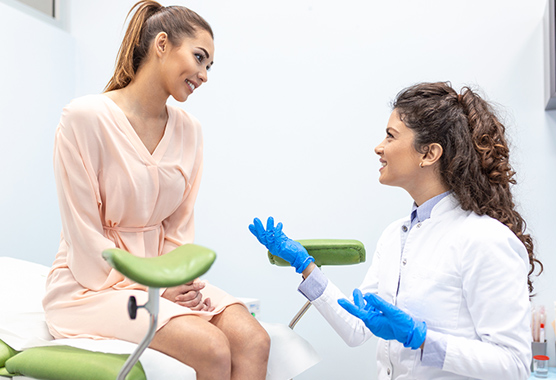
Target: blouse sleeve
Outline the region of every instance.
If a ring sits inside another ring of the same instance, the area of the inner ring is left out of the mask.
[[[78,117],[69,117],[66,110],[56,134],[54,156],[54,165],[55,179],[61,216],[63,237],[67,245],[67,264],[76,280],[84,287],[93,290],[100,290],[110,284],[109,277],[111,273],[110,267],[102,258],[101,254],[104,249],[116,247],[114,243],[105,237],[99,209],[101,205],[97,175],[91,160],[91,144],[87,144],[86,148],[78,142],[73,129],[68,124],[88,121]]]

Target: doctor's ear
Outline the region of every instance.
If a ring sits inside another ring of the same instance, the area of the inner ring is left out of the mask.
[[[443,149],[441,145],[437,143],[433,143],[424,148],[425,152],[423,156],[422,161],[420,165],[422,168],[433,165],[439,160],[443,153]]]

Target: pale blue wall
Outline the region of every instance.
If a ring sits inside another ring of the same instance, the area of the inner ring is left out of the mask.
[[[62,108],[75,93],[75,45],[71,35],[59,27],[28,14],[7,4],[0,2],[0,142],[0,177],[0,233],[1,239],[0,254],[26,259],[50,265],[57,250],[60,236],[60,225],[52,169],[52,148],[55,130]]]
[[[556,286],[554,271],[556,235],[553,231],[556,154],[556,112],[544,112],[544,46],[543,23],[546,0],[470,0],[465,2],[412,0],[378,1],[285,0],[270,3],[253,0],[173,1],[196,10],[210,22],[215,30],[216,60],[208,82],[183,106],[203,122],[205,138],[205,171],[197,208],[197,242],[217,250],[219,257],[207,279],[236,295],[261,298],[263,321],[286,323],[305,300],[295,291],[300,278],[291,269],[269,266],[264,251],[246,229],[252,217],[272,215],[285,223],[285,231],[293,238],[337,237],[361,239],[369,249],[369,262],[359,267],[325,268],[325,273],[347,294],[362,281],[381,230],[391,221],[409,212],[412,200],[401,190],[382,186],[377,181],[379,164],[372,148],[382,140],[389,113],[388,103],[402,87],[421,81],[451,80],[455,86],[479,84],[489,99],[502,105],[513,149],[513,163],[519,174],[515,197],[536,239],[539,257],[545,262],[546,272],[537,283],[538,296],[534,302],[547,304],[549,320],[554,319],[553,304]],[[134,0],[70,0],[70,36],[28,21],[37,31],[22,49],[11,37],[17,13],[0,8],[1,42],[15,45],[0,62],[3,75],[8,72],[9,87],[2,86],[1,118],[2,131],[7,131],[11,143],[3,143],[2,189],[2,225],[6,254],[46,263],[53,259],[59,226],[50,169],[52,136],[61,107],[74,96],[101,91],[110,76],[123,30],[122,23]],[[310,310],[295,330],[315,345],[324,361],[297,379],[371,379],[375,377],[374,340],[359,348],[348,348],[314,310]],[[29,60],[47,45],[45,29],[62,49],[33,61]],[[549,355],[554,358],[554,333],[548,329]],[[39,182],[37,187],[23,191],[21,184]],[[44,75],[47,66],[55,68],[55,76]],[[36,150],[18,153],[31,142]],[[38,253],[29,254],[29,245]],[[14,154],[20,159],[6,160]]]

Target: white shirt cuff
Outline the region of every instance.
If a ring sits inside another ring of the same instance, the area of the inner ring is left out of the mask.
[[[298,291],[305,296],[308,300],[312,302],[321,296],[326,288],[328,283],[328,279],[324,275],[318,268],[315,268],[307,278],[305,278],[298,288]]]

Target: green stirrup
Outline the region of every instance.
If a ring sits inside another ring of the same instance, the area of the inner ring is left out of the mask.
[[[297,240],[308,252],[315,260],[315,264],[319,267],[323,265],[349,265],[363,263],[366,259],[366,253],[364,245],[359,240],[336,239],[308,239],[304,240]],[[288,326],[293,329],[312,304],[309,300],[305,304],[293,318]],[[291,266],[288,262],[268,252],[269,260],[271,264],[279,266]]]
[[[102,252],[103,258],[115,269],[131,280],[146,286],[157,288],[164,288],[178,286],[189,282],[197,278],[209,270],[216,258],[216,253],[208,248],[193,244],[187,244],[177,248],[166,254],[156,257],[143,258],[135,256],[126,251],[116,248],[108,249]]]
[[[309,254],[315,259],[315,264],[319,267],[323,265],[349,265],[363,263],[366,259],[366,253],[364,244],[357,240],[337,239],[308,239],[304,240],[296,240],[306,248]],[[269,261],[273,264],[279,266],[291,266],[288,262],[268,252]]]

